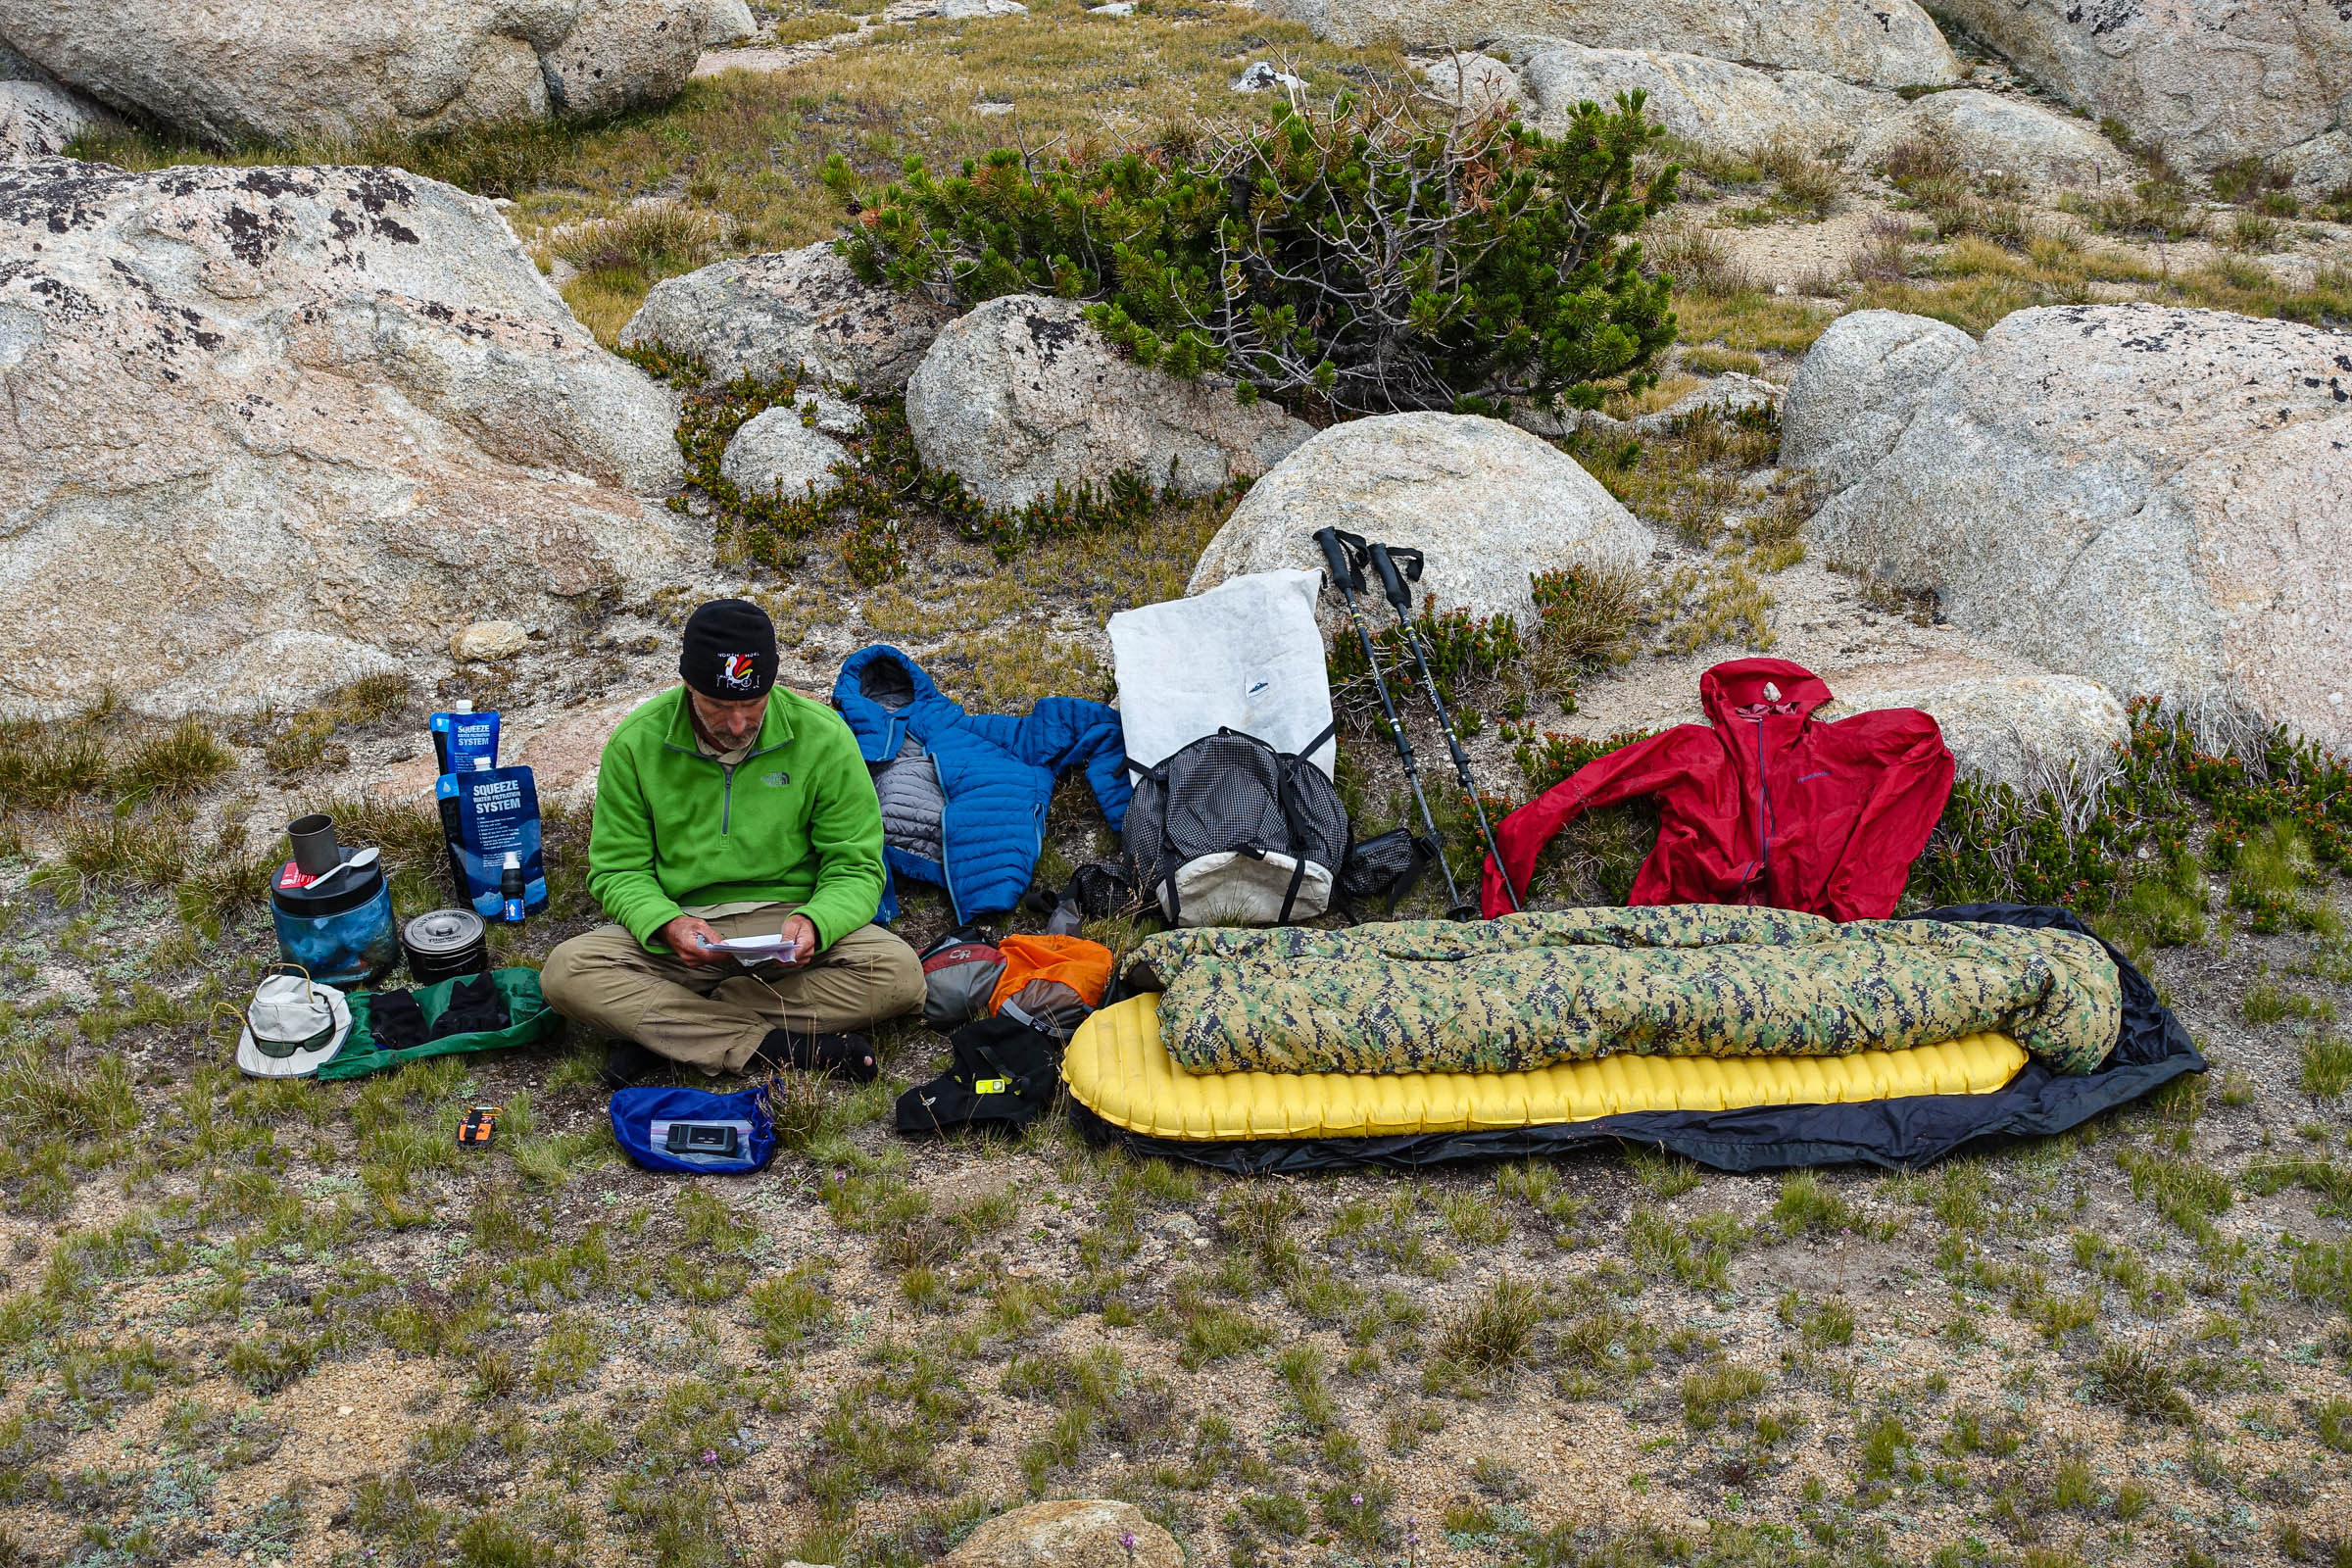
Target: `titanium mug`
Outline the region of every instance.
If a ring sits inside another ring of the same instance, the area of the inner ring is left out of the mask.
[[[339,865],[342,859],[333,822],[323,813],[313,813],[294,819],[287,828],[296,865],[305,876],[316,878]]]

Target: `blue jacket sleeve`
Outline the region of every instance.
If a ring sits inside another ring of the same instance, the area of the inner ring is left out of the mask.
[[[1089,704],[1097,715],[1082,739],[1085,773],[1108,825],[1115,832],[1122,830],[1124,814],[1132,797],[1132,782],[1123,742],[1123,731],[1117,711],[1102,704]]]
[[[1023,741],[1032,760],[1053,768],[1057,776],[1073,768],[1082,769],[1110,828],[1120,829],[1131,793],[1119,714],[1108,706],[1084,699],[1047,698],[1038,703]]]
[[[1114,831],[1120,828],[1131,792],[1126,770],[1122,732],[1117,711],[1105,705],[1083,699],[1050,697],[1040,700],[1026,718],[967,714],[963,722],[974,734],[1031,765],[1047,768],[1057,778],[1074,768],[1083,769],[1100,808]]]

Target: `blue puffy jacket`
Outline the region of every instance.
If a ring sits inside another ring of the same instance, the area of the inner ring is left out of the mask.
[[[1040,853],[1050,798],[1058,776],[1081,767],[1111,829],[1118,830],[1131,796],[1119,714],[1105,704],[1061,697],[1041,699],[1027,717],[970,714],[939,691],[922,667],[895,647],[875,645],[857,652],[844,663],[832,695],[873,771],[884,816],[886,863],[892,873],[946,887],[958,923],[1014,907],[1030,884]],[[885,891],[881,916],[896,917],[894,887]]]

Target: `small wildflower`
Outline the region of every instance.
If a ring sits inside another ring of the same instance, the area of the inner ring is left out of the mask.
[[[1118,1539],[1121,1546],[1132,1553],[1138,1541],[1132,1531],[1123,1531]]]
[[[718,1455],[714,1449],[705,1449],[702,1455],[702,1462],[706,1465],[714,1465],[718,1459]]]
[[[1363,1505],[1364,1501],[1363,1495],[1359,1493],[1350,1494],[1350,1505],[1359,1507]]]

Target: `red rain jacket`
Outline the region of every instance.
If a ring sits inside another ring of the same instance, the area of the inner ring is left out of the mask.
[[[1654,795],[1662,811],[1659,837],[1631,889],[1629,904],[1703,903],[1773,906],[1848,919],[1891,916],[1910,869],[1944,809],[1955,767],[1933,716],[1910,709],[1863,712],[1833,722],[1814,722],[1810,713],[1833,697],[1826,683],[1793,662],[1760,657],[1718,664],[1701,676],[1701,703],[1713,725],[1686,724],[1596,759],[1497,824],[1496,839],[1513,887],[1525,890],[1542,848],[1582,810]],[[1483,912],[1493,918],[1510,907],[1494,857],[1488,858],[1482,888]]]

